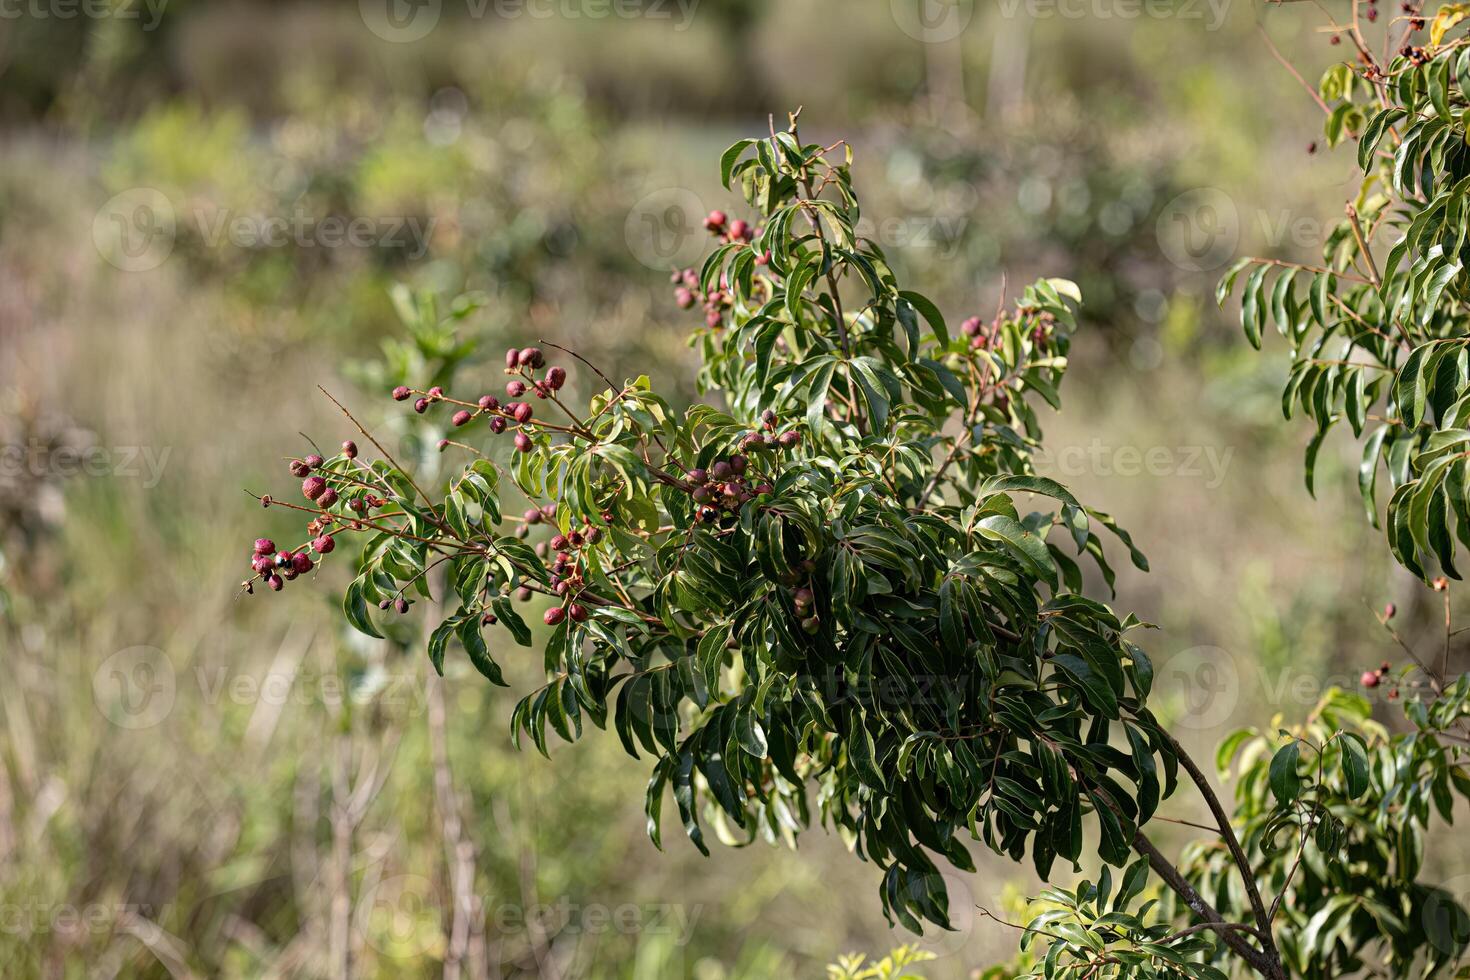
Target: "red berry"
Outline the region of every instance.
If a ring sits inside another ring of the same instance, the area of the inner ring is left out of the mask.
[[[516,404],[513,410],[513,415],[516,421],[523,424],[531,420],[533,416],[533,407],[528,403],[521,402]]]
[[[561,623],[566,617],[566,610],[561,607],[554,607],[547,610],[544,614],[543,619],[546,625],[551,626],[555,626]]]
[[[518,601],[529,601],[533,595],[532,591],[529,587],[523,586],[516,590],[516,597]]]
[[[513,369],[517,366],[519,359],[519,349],[514,348],[510,348],[506,350],[505,361],[506,369]]]
[[[305,497],[313,501],[317,500],[327,491],[327,485],[325,480],[317,476],[311,476],[304,480],[302,486],[302,491]]]
[[[722,228],[726,224],[727,217],[725,213],[719,210],[712,210],[705,220],[705,227],[712,231]]]
[[[258,538],[254,543],[254,550],[256,554],[262,554],[267,555],[272,553],[277,549],[272,539],[266,538]]]
[[[411,388],[401,385],[393,388],[392,397],[398,401],[403,401],[408,399],[412,393]]]
[[[567,375],[565,369],[559,366],[554,366],[547,371],[545,382],[548,387],[552,390],[560,390],[565,383]]]
[[[395,601],[394,606],[395,610],[400,614],[406,614],[409,608],[409,603],[405,598],[400,597]]]
[[[777,440],[782,449],[790,449],[799,445],[801,441],[801,434],[793,429],[780,435]]]
[[[323,534],[312,541],[312,548],[319,554],[327,554],[333,551],[335,547],[335,542],[332,536]]]
[[[421,398],[416,400],[413,407],[416,413],[423,414],[429,406],[429,402],[426,398]]]
[[[482,395],[478,401],[479,407],[485,411],[495,411],[500,407],[500,403],[495,397],[488,395]]]
[[[325,460],[318,454],[312,454],[305,457],[304,462],[309,469],[315,469],[321,466]]]
[[[513,397],[519,397],[523,395],[527,389],[525,383],[519,380],[513,380],[508,382],[505,389],[508,396]]]
[[[328,508],[334,505],[339,499],[336,491],[328,487],[318,499],[317,503],[324,508]]]
[[[1378,686],[1381,679],[1378,673],[1372,670],[1363,672],[1360,678],[1362,685],[1368,688],[1374,688]]]
[[[440,439],[436,445],[437,450],[442,453],[447,449],[450,443],[448,439]]]
[[[428,390],[427,395],[431,400],[438,400],[442,398],[444,393],[442,387],[438,386],[433,386]]]
[[[564,551],[567,547],[569,542],[567,538],[560,534],[556,534],[550,541],[550,546],[553,550],[560,551]]]
[[[515,435],[514,444],[517,451],[522,452],[529,452],[533,447],[533,440],[522,431],[517,431]]]
[[[525,367],[540,368],[544,363],[544,356],[539,348],[532,347],[528,347],[519,351],[518,356],[518,365]]]
[[[308,555],[303,552],[294,554],[292,561],[292,568],[299,574],[305,574],[311,571],[314,566],[314,564]]]
[[[681,286],[675,290],[675,296],[676,304],[682,309],[689,309],[695,304],[695,298],[692,292],[687,288]]]
[[[961,328],[964,335],[970,337],[974,337],[979,334],[981,327],[981,322],[980,318],[976,316],[972,316],[963,321]]]
[[[569,608],[569,614],[572,620],[576,622],[585,622],[588,617],[588,612],[585,607],[576,603],[572,603]]]
[[[489,426],[492,432],[496,434],[504,432],[507,426],[506,419],[500,416],[495,416],[490,419]]]
[[[452,424],[458,427],[466,424],[472,418],[472,414],[466,410],[460,410],[453,415],[452,420]]]
[[[1384,613],[1384,620],[1392,619],[1396,613],[1396,605],[1390,602],[1385,606]]]
[[[288,467],[291,474],[296,477],[301,478],[305,477],[311,470],[303,460],[292,460]]]
[[[343,442],[341,447],[343,455],[348,459],[355,459],[359,453],[355,442],[348,440]]]
[[[274,591],[280,591],[283,587],[284,583],[282,579],[279,575],[271,574],[267,580],[268,586]]]
[[[498,621],[498,617],[493,613],[487,612],[482,615],[481,624],[483,626],[490,626],[495,625]]]
[[[746,222],[740,219],[736,219],[729,224],[729,236],[735,239],[748,240],[751,236],[751,228]]]
[[[532,508],[525,511],[523,515],[523,520],[528,524],[534,525],[540,523],[543,516],[539,508]]]
[[[270,572],[274,566],[273,562],[268,556],[261,554],[257,554],[253,557],[251,565],[254,571],[259,574],[266,574]]]

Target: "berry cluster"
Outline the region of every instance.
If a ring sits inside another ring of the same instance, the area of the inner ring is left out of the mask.
[[[451,417],[451,425],[462,428],[478,417],[487,417],[490,431],[496,434],[504,433],[513,423],[517,427],[514,433],[515,450],[528,453],[534,446],[534,441],[527,427],[536,415],[530,402],[510,400],[503,403],[496,397],[488,394],[482,395],[474,402],[461,401],[446,395],[442,387],[435,386],[421,392],[401,384],[392,391],[392,398],[402,402],[418,394],[413,406],[416,413],[425,414],[433,404],[442,402],[460,407]],[[559,366],[550,366],[539,379],[536,375],[545,365],[545,356],[538,347],[508,348],[505,357],[505,374],[515,376],[505,386],[506,395],[511,399],[518,399],[530,392],[538,399],[556,399],[556,392],[562,389],[567,379],[566,370]],[[442,451],[452,444],[451,440],[441,439],[437,447]]]
[[[376,493],[373,485],[338,469],[339,461],[350,465],[359,456],[356,444],[350,440],[342,443],[340,458],[329,463],[317,452],[289,462],[288,469],[293,476],[302,478],[301,492],[311,506],[285,505],[314,514],[306,526],[310,538],[296,549],[278,549],[270,538],[260,538],[255,540],[250,561],[254,576],[244,583],[245,590],[252,593],[255,580],[263,581],[272,591],[280,591],[285,583],[310,572],[316,566],[309,553],[325,556],[335,549],[334,532],[342,529],[359,530],[365,525],[359,518],[332,513],[330,509],[342,503],[355,514],[370,518],[374,509],[386,506],[387,500]],[[278,502],[267,495],[260,498],[262,505],[268,507]]]
[[[718,288],[702,292],[699,275],[693,268],[685,268],[671,272],[670,282],[675,286],[674,293],[676,304],[683,309],[690,309],[698,302],[702,304],[706,325],[711,328],[719,328],[723,323],[725,311],[733,305],[733,298],[729,290],[727,278],[722,275]],[[704,227],[721,243],[751,243],[763,231],[740,219],[730,220],[723,211],[714,210],[705,218]],[[766,251],[754,258],[757,266],[768,265],[771,252]]]

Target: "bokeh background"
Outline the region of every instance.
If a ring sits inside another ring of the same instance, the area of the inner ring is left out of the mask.
[[[0,972],[7,977],[817,977],[837,955],[915,941],[936,954],[925,976],[963,978],[1011,956],[1017,936],[979,911],[1015,916],[1033,872],[979,852],[980,872],[950,880],[955,932],[914,937],[883,922],[874,869],[818,828],[794,852],[758,845],[701,858],[671,824],[661,854],[644,837],[645,767],[604,734],[552,749],[553,762],[508,743],[509,694],[458,668],[437,682],[419,648],[404,654],[348,633],[332,606],[340,565],[318,586],[242,598],[238,588],[250,539],[295,529],[242,492],[288,491],[285,458],[355,435],[314,386],[322,383],[392,439],[399,410],[378,385],[385,342],[403,334],[389,291],[397,282],[444,300],[474,290],[486,303],[458,323],[491,357],[464,372],[496,382],[495,349],[544,338],[575,347],[616,376],[650,373],[676,400],[694,397],[687,333],[699,313],[676,308],[667,274],[702,255],[704,210],[743,210],[718,184],[719,151],[801,105],[804,136],[851,141],[870,230],[907,281],[955,318],[986,313],[1040,274],[1076,279],[1087,303],[1046,470],[1121,520],[1152,559],[1152,573],[1121,572],[1117,605],[1161,626],[1144,640],[1159,667],[1158,704],[1202,759],[1231,728],[1304,715],[1322,690],[1395,653],[1372,612],[1392,600],[1409,637],[1436,630],[1437,600],[1393,568],[1356,495],[1354,452],[1344,438],[1324,449],[1314,502],[1300,477],[1307,430],[1280,421],[1284,350],[1254,355],[1211,295],[1222,268],[1245,253],[1312,259],[1354,185],[1351,151],[1320,148],[1321,112],[1265,45],[1262,28],[1312,82],[1337,54],[1303,8],[1230,0],[233,0],[11,0],[0,9]],[[535,659],[512,647],[497,654],[521,689],[537,684]],[[1464,854],[1451,846],[1435,874],[1463,875]],[[1189,829],[1159,825],[1163,843],[1177,848]],[[1197,817],[1183,798],[1166,815]]]

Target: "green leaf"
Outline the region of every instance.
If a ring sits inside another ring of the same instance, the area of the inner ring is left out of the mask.
[[[1292,741],[1278,750],[1273,756],[1269,768],[1269,784],[1272,792],[1280,804],[1288,804],[1296,800],[1300,794],[1301,782],[1298,773],[1299,745],[1296,741]]]

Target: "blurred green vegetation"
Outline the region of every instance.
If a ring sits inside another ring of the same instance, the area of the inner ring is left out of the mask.
[[[1210,298],[1215,270],[1177,265],[1159,230],[1179,196],[1209,187],[1235,210],[1234,254],[1313,254],[1310,223],[1339,209],[1350,160],[1306,153],[1320,123],[1311,102],[1261,45],[1251,4],[1232,4],[1218,31],[1186,18],[1030,17],[981,6],[954,41],[919,43],[889,0],[702,0],[690,14],[610,18],[480,16],[446,3],[444,22],[416,43],[388,43],[365,28],[358,3],[171,2],[159,19],[26,17],[0,20],[0,489],[0,959],[7,976],[439,976],[454,944],[456,868],[469,866],[493,976],[742,978],[812,975],[849,948],[876,954],[910,937],[889,931],[878,912],[875,871],[816,834],[795,854],[759,848],[702,859],[673,834],[663,855],[643,837],[643,767],[605,737],[558,750],[555,765],[508,745],[508,698],[462,671],[434,683],[421,656],[340,634],[319,589],[243,599],[234,590],[246,541],[291,526],[241,493],[289,487],[281,454],[355,435],[313,386],[321,382],[397,445],[412,448],[369,365],[399,329],[387,291],[398,280],[445,297],[477,290],[487,302],[460,326],[490,349],[543,338],[574,347],[615,376],[651,373],[691,396],[686,313],[674,305],[667,272],[699,258],[702,210],[736,203],[718,187],[718,151],[797,104],[813,138],[850,140],[875,236],[905,275],[954,317],[993,311],[1006,285],[1062,274],[1083,284],[1087,326],[1052,434],[1056,476],[1113,511],[1153,559],[1152,575],[1123,574],[1119,602],[1165,628],[1151,638],[1162,711],[1188,721],[1199,709],[1201,659],[1223,669],[1225,705],[1185,739],[1202,748],[1233,726],[1306,711],[1288,681],[1347,677],[1390,654],[1366,608],[1394,599],[1409,632],[1434,630],[1434,605],[1390,564],[1360,515],[1346,443],[1320,460],[1316,503],[1300,485],[1301,434],[1278,424],[1281,361],[1249,356]],[[1016,937],[966,905],[1003,911],[1032,872],[980,854],[981,871],[950,885],[960,933],[923,937],[925,977],[957,978],[1010,956]],[[176,227],[158,264],[131,270],[116,234],[137,234],[139,188],[160,194]],[[1333,53],[1286,9],[1265,18],[1275,40],[1314,79]],[[228,229],[300,217],[301,236],[265,245]],[[323,219],[365,220],[367,245],[322,246]],[[540,666],[509,654],[513,684],[535,685]],[[1159,449],[1160,466],[1124,464]]]

